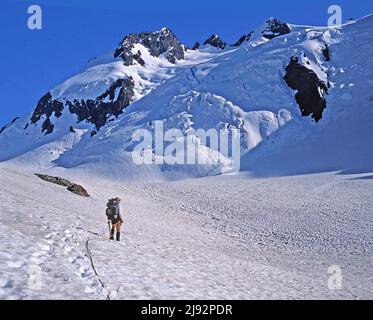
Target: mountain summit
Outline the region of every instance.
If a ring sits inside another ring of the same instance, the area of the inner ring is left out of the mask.
[[[226,50],[227,45],[226,43],[222,41],[218,35],[214,34],[204,42],[204,45],[209,45],[216,48],[224,50],[225,48]]]
[[[160,31],[154,32],[144,32],[140,34],[130,34],[125,37],[115,51],[114,57],[119,57],[123,59],[125,65],[128,66],[136,62],[143,66],[145,65],[145,61],[142,59],[141,50],[136,49],[137,45],[141,45],[148,49],[151,55],[155,57],[165,56],[169,62],[174,63],[178,60],[183,60],[185,56],[186,48],[176,37],[170,29],[164,27]]]
[[[284,23],[279,20],[275,18],[271,17],[271,18],[267,20],[265,28],[262,32],[264,38],[266,38],[270,40],[279,36],[288,34],[291,32],[291,28],[288,24]]]

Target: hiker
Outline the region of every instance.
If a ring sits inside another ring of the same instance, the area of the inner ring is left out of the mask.
[[[116,232],[116,240],[120,242],[121,231],[121,227],[123,223],[123,221],[120,210],[120,205],[121,199],[119,198],[115,198],[113,199],[109,199],[108,203],[107,204],[106,215],[109,221],[110,239],[110,240],[114,240],[114,235]]]

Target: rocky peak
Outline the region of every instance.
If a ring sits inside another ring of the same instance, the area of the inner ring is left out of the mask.
[[[204,42],[204,45],[210,45],[217,48],[222,49],[224,50],[227,46],[227,44],[221,40],[219,36],[215,34],[208,39]]]
[[[250,32],[249,34],[245,35],[244,35],[234,44],[233,45],[234,47],[238,47],[242,45],[245,42],[250,41],[252,36],[254,32]]]
[[[290,33],[292,31],[291,30],[288,24],[284,23],[279,20],[275,18],[271,18],[267,20],[265,29],[262,32],[263,37],[270,40],[279,36]]]
[[[122,58],[126,66],[132,65],[136,62],[144,67],[145,63],[141,56],[141,51],[134,52],[135,44],[140,44],[147,48],[152,56],[157,57],[161,56],[162,54],[166,54],[167,60],[172,63],[176,63],[177,60],[181,60],[185,58],[186,47],[179,41],[171,30],[167,28],[163,28],[159,31],[155,32],[145,32],[138,34],[130,34],[125,37],[114,52],[114,57],[118,57]]]

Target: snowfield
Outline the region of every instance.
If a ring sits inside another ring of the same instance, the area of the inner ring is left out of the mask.
[[[83,198],[68,192],[64,188],[42,181],[26,170],[2,165],[0,169],[0,299],[325,299],[373,299],[372,249],[373,241],[373,175],[343,175],[334,173],[264,179],[254,178],[244,174],[156,184],[127,184],[123,182],[80,177],[73,181],[83,184],[92,196]],[[108,232],[104,211],[107,198],[118,195],[122,198],[125,223],[122,243],[110,242],[106,239]],[[339,266],[343,273],[342,289],[333,291],[328,288],[328,269],[333,266]],[[41,287],[32,285],[35,271],[40,270]],[[67,171],[65,177],[72,178]]]

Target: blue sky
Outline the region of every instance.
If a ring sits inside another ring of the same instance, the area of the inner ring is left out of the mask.
[[[228,44],[236,41],[241,35],[250,31],[271,16],[277,17],[287,22],[299,24],[324,25],[328,22],[327,9],[330,4],[337,4],[342,7],[344,20],[361,17],[373,12],[373,1],[336,0],[335,2],[323,0],[296,1],[288,0],[277,1],[267,0],[263,1],[233,0],[226,1],[200,0],[174,1],[168,0],[149,1],[103,0],[42,0],[36,1],[14,0],[2,0],[0,8],[0,31],[1,35],[0,66],[0,92],[1,96],[0,109],[0,128],[15,117],[32,111],[40,97],[62,81],[81,70],[88,60],[113,49],[127,33],[157,30],[164,26],[171,28],[182,42],[191,46],[197,41],[202,41],[214,33],[218,33]],[[39,4],[43,10],[43,31],[32,31],[27,28],[27,7],[32,4]]]

